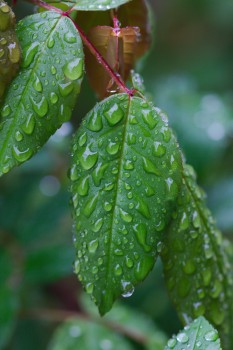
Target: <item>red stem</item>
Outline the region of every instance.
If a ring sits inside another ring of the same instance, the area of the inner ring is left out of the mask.
[[[114,71],[104,58],[99,52],[94,45],[93,45],[84,32],[74,21],[70,16],[70,12],[75,11],[72,8],[67,11],[63,11],[41,0],[28,0],[31,2],[46,9],[55,11],[63,16],[67,17],[72,21],[79,33],[85,45],[89,48],[90,52],[94,55],[99,63],[100,63],[110,76],[121,89],[122,90],[130,96],[132,97],[134,95],[135,91],[136,90],[127,88],[120,75]]]

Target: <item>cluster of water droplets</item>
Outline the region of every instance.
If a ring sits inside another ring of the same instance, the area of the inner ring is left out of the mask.
[[[78,0],[76,5],[75,8],[79,10],[90,11],[103,11],[118,7],[123,4],[129,1],[130,0],[92,0],[91,2],[87,0]]]
[[[77,94],[80,90],[80,86],[83,75],[83,53],[81,40],[71,21],[67,18],[60,17],[57,13],[44,13],[35,15],[25,19],[19,23],[18,29],[19,37],[21,41],[23,52],[23,56],[22,69],[20,74],[14,81],[9,91],[1,111],[2,122],[0,126],[2,133],[6,135],[7,139],[2,138],[0,156],[3,165],[0,172],[5,173],[14,165],[28,160],[47,140],[62,124],[70,118],[72,109],[75,103]]]
[[[177,195],[180,181],[179,174],[179,168],[181,161],[176,142],[167,125],[167,121],[162,113],[155,109],[142,99],[134,97],[129,101],[127,94],[121,94],[109,98],[96,106],[86,117],[74,139],[73,146],[73,162],[70,172],[71,186],[75,223],[75,245],[77,249],[77,260],[75,266],[75,271],[83,282],[88,293],[98,295],[98,299],[103,299],[103,285],[95,283],[101,279],[107,280],[106,285],[111,285],[104,292],[116,294],[120,292],[126,297],[131,295],[137,282],[143,280],[153,266],[156,258],[156,242],[160,240],[161,233],[169,220],[171,208]]]
[[[178,333],[177,336],[173,336],[168,342],[165,350],[175,349],[179,350],[200,349],[216,349],[216,350],[220,348],[220,340],[217,331],[213,329],[202,316],[194,321],[191,325],[185,327],[184,330]]]

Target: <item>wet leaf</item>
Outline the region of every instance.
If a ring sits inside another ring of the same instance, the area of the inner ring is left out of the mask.
[[[15,16],[13,12],[8,4],[2,0],[0,0],[0,101],[1,101],[6,88],[18,70],[21,57],[21,52],[18,40],[15,31]]]
[[[57,0],[48,0],[45,2],[47,2],[55,6],[60,5],[58,6],[64,5],[68,8],[72,8],[76,10],[83,11],[106,11],[110,9],[116,8],[132,0],[91,0],[93,1],[87,0],[61,0],[63,1]]]
[[[232,290],[232,279],[229,262],[223,248],[221,234],[217,228],[210,212],[207,208],[204,201],[205,196],[202,190],[197,186],[193,169],[189,166],[185,166],[183,178],[183,185],[178,200],[178,208],[173,214],[173,219],[169,231],[165,236],[164,247],[161,254],[164,266],[164,271],[166,282],[170,296],[176,307],[180,317],[185,325],[197,317],[204,315],[219,331],[222,338],[226,344],[229,342],[229,334],[232,328],[231,310]]]
[[[78,33],[71,20],[54,12],[47,12],[27,17],[18,24],[17,32],[23,51],[23,57],[22,68],[19,75],[14,79],[9,89],[0,113],[1,118],[0,131],[0,175],[8,172],[11,168],[24,162],[34,155],[61,125],[70,118],[80,87],[83,75],[83,56],[82,43]]]
[[[164,350],[171,350],[169,349],[178,350],[194,350],[198,349],[213,350],[221,350],[220,340],[217,332],[207,320],[203,317],[199,317],[192,322],[189,326],[187,326],[175,336],[174,336],[169,340],[167,345]]]
[[[50,344],[48,348],[50,350],[75,350],[79,349],[86,350],[101,350],[105,349],[118,350],[133,350],[132,345],[124,338],[113,331],[102,326],[88,321],[76,318],[78,319],[71,319],[63,323],[55,332],[53,336]]]
[[[77,255],[75,270],[88,293],[92,295],[102,314],[106,313],[111,307],[115,299],[121,294],[125,297],[129,297],[133,293],[135,285],[144,279],[152,268],[156,258],[156,247],[160,240],[162,232],[168,223],[179,189],[181,179],[180,174],[181,159],[176,141],[167,124],[166,116],[159,109],[155,108],[145,100],[137,97],[130,98],[125,94],[119,94],[111,97],[96,105],[94,109],[87,115],[74,138],[73,145],[72,167],[70,171],[72,199],[75,222],[75,244]]]

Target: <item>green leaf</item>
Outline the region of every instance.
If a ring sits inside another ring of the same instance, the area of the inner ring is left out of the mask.
[[[133,350],[132,345],[125,339],[111,330],[104,327],[88,321],[80,319],[70,319],[62,324],[55,332],[52,339],[48,349],[51,350],[75,350],[79,349],[84,350],[101,350],[105,349],[118,350]]]
[[[81,39],[75,27],[70,19],[54,12],[47,12],[27,17],[18,24],[17,32],[23,51],[23,57],[22,68],[19,75],[14,79],[9,89],[3,106],[0,112],[1,117],[0,132],[0,175],[8,172],[11,168],[24,162],[34,155],[55,131],[66,121],[70,118],[80,87],[83,75],[83,52]]]
[[[190,325],[185,327],[181,332],[179,332],[177,336],[174,336],[169,340],[167,345],[164,350],[171,350],[169,349],[178,350],[196,350],[200,349],[211,350],[221,350],[220,340],[217,331],[213,328],[211,324],[208,323],[204,317],[199,317],[193,321]]]
[[[178,201],[178,208],[173,214],[174,219],[170,226],[169,232],[165,235],[164,248],[161,253],[164,266],[164,271],[166,282],[171,298],[177,309],[180,317],[185,325],[197,317],[203,315],[218,329],[222,338],[228,344],[229,333],[232,329],[231,309],[232,299],[232,278],[229,267],[229,262],[223,248],[221,234],[217,228],[209,210],[206,207],[204,201],[204,192],[196,185],[194,172],[191,167],[186,165],[183,177],[183,184]]]
[[[119,7],[119,6],[124,4],[130,1],[131,0],[91,0],[93,1],[87,0],[75,0],[77,1],[72,0],[66,3],[71,7],[70,5],[72,2],[73,6],[72,7],[77,10],[84,11],[105,11],[110,9]]]
[[[131,335],[138,339],[138,342],[142,341],[147,349],[163,350],[165,345],[167,341],[167,338],[165,334],[155,326],[154,322],[146,315],[118,302],[116,302],[113,309],[104,318],[104,322],[107,322],[112,325],[116,329],[124,329],[125,334]],[[84,309],[91,317],[99,318],[101,323],[102,318],[98,314],[98,310],[94,307],[89,298],[84,294],[81,299],[81,302]]]
[[[137,97],[130,98],[125,94],[119,94],[111,97],[98,104],[85,118],[73,141],[73,154],[70,175],[72,182],[71,188],[75,222],[75,244],[77,255],[75,270],[88,293],[92,295],[102,314],[106,313],[111,307],[115,299],[121,294],[125,297],[129,297],[134,291],[134,286],[145,278],[154,265],[157,256],[156,247],[160,241],[162,232],[168,223],[179,190],[181,179],[180,173],[181,159],[179,150],[176,141],[167,124],[166,116],[159,109],[155,108],[145,100]]]

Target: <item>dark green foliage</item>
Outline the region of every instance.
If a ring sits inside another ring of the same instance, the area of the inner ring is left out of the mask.
[[[185,164],[183,176],[183,185],[178,200],[178,206],[173,215],[173,220],[168,231],[164,237],[164,246],[161,255],[163,261],[165,278],[169,293],[179,313],[182,322],[186,324],[197,317],[203,315],[219,330],[222,337],[228,344],[232,326],[232,275],[227,257],[222,244],[222,237],[220,232],[217,228],[210,212],[207,208],[204,201],[205,197],[204,193],[196,184],[196,177],[193,168]]]

